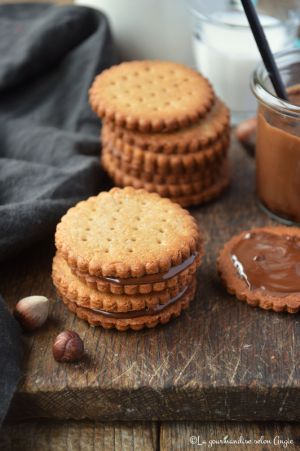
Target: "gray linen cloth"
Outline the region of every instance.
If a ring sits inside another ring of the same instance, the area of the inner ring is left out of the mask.
[[[115,52],[107,21],[104,15],[92,9],[73,6],[57,6],[46,4],[0,4],[0,258],[2,262],[26,247],[54,232],[55,226],[65,211],[77,201],[101,190],[104,178],[99,166],[99,140],[100,122],[90,109],[88,102],[88,90],[95,75],[116,62]],[[3,300],[0,296],[0,425],[5,415],[21,373],[20,364],[22,353],[21,337],[19,327],[6,308]]]

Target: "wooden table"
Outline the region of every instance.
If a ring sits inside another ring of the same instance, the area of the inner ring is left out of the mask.
[[[254,162],[235,141],[231,149],[232,173],[232,186],[220,199],[208,205],[190,210],[202,228],[206,243],[206,256],[198,275],[199,284],[196,297],[190,308],[179,318],[165,326],[150,330],[122,333],[90,327],[67,311],[57,297],[51,281],[51,259],[54,251],[52,243],[41,243],[34,249],[26,252],[1,268],[0,289],[11,308],[19,298],[31,294],[42,294],[51,298],[51,313],[48,323],[39,331],[25,336],[24,377],[13,400],[7,423],[2,432],[0,443],[8,443],[7,449],[34,449],[35,436],[51,450],[65,449],[63,443],[75,444],[69,449],[78,449],[81,442],[88,450],[91,442],[100,449],[151,450],[196,449],[189,442],[189,437],[195,435],[207,440],[220,439],[226,434],[236,439],[241,435],[258,438],[262,435],[273,437],[278,431],[286,437],[295,440],[300,430],[298,425],[281,424],[271,425],[273,421],[290,422],[300,420],[299,327],[299,316],[269,312],[252,308],[228,295],[220,283],[216,271],[215,263],[218,250],[227,239],[235,233],[253,226],[272,223],[258,207],[254,195]],[[54,337],[63,329],[75,329],[84,340],[87,354],[81,363],[69,365],[53,361],[51,347]],[[17,440],[27,437],[28,448],[18,448]],[[269,424],[234,423],[234,421],[253,422],[269,420]],[[275,449],[270,444],[262,449]],[[228,423],[204,423],[208,421]],[[11,440],[14,447],[8,448]]]
[[[182,317],[168,325],[152,331],[120,334],[90,328],[66,311],[57,299],[50,278],[51,259],[53,252],[53,243],[43,243],[0,269],[0,290],[12,308],[20,297],[33,293],[45,294],[52,300],[51,317],[46,327],[37,333],[25,337],[24,377],[15,396],[8,419],[0,432],[0,449],[4,451],[76,450],[117,451],[180,451],[200,449],[227,450],[266,450],[283,449],[272,442],[277,435],[282,440],[294,440],[286,449],[299,449],[300,428],[297,423],[286,423],[291,420],[299,420],[300,413],[299,404],[299,321],[297,316],[281,315],[251,309],[227,295],[217,279],[215,268],[215,256],[220,245],[234,233],[250,226],[265,224],[270,221],[256,207],[253,192],[254,182],[253,163],[235,143],[233,147],[233,182],[231,190],[217,202],[192,211],[201,223],[207,239],[207,256],[199,275],[199,289],[194,304]],[[64,328],[76,329],[84,339],[88,353],[84,363],[70,366],[56,364],[51,357],[51,344],[56,334]],[[237,440],[241,436],[252,441],[247,445],[229,445],[215,444],[209,448],[209,440],[219,440],[227,436]],[[199,446],[191,444],[191,437],[197,437]],[[255,424],[253,420],[270,420]],[[231,420],[248,420],[243,422],[235,422]],[[58,0],[60,4],[70,0]],[[272,423],[281,419],[284,423]]]
[[[272,451],[285,449],[289,451],[300,449],[300,426],[293,424],[237,423],[199,423],[195,422],[131,423],[120,423],[108,424],[91,421],[66,421],[62,422],[54,421],[47,422],[40,420],[15,424],[6,424],[0,435],[0,450],[5,451],[132,451],[194,451],[198,449],[218,451]],[[221,440],[227,435],[229,440],[239,440],[242,436],[245,444],[232,444],[224,445],[214,443]],[[281,441],[289,441],[287,448],[280,447],[275,444],[279,437]],[[192,444],[193,440],[197,440],[197,444]]]

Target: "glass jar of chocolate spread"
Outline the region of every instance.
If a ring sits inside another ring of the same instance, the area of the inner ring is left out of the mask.
[[[281,100],[275,95],[267,72],[264,65],[260,65],[255,72],[252,81],[252,89],[259,102],[256,151],[256,183],[257,193],[261,206],[275,219],[283,223],[300,225],[300,51],[296,49],[275,54],[275,58],[289,95],[289,102]]]

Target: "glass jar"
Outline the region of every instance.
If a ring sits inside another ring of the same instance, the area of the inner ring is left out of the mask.
[[[239,0],[189,0],[188,2],[193,20],[193,47],[197,68],[210,80],[219,96],[231,109],[233,125],[255,114],[256,102],[249,87],[252,72],[261,59],[246,17]],[[258,1],[256,7],[273,52],[274,53],[293,46],[297,35],[298,19],[295,9],[287,8],[283,0],[273,0],[268,2]]]
[[[287,224],[300,225],[300,49],[275,54],[275,58],[284,83],[287,88],[289,96],[289,102],[279,99],[275,94],[267,72],[263,64],[259,65],[253,76],[252,83],[252,89],[258,100],[258,118],[256,152],[256,181],[257,193],[261,206],[275,219]]]

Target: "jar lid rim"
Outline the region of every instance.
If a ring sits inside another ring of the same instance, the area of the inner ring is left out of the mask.
[[[255,70],[251,79],[251,87],[252,91],[258,100],[267,106],[276,110],[281,113],[296,118],[294,117],[300,118],[300,106],[295,105],[285,100],[279,98],[268,90],[267,89],[264,82],[268,77],[268,73],[262,61]],[[279,71],[287,67],[287,59],[289,59],[289,65],[294,62],[298,62],[300,65],[300,49],[293,49],[289,50],[286,50],[273,54],[278,65]],[[299,80],[299,94],[300,92],[300,78]]]

